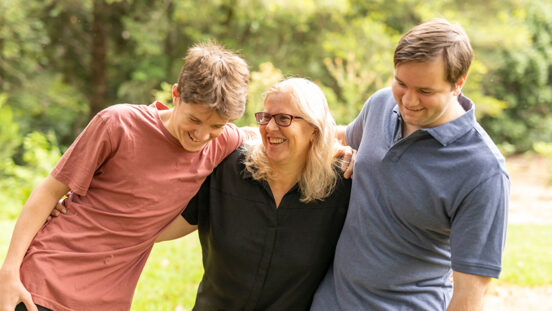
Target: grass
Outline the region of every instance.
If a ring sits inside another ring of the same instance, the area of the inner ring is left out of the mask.
[[[161,243],[155,246],[141,277],[136,290],[132,307],[132,311],[159,310],[169,310],[180,311],[191,310],[195,299],[195,293],[203,272],[201,262],[201,250],[196,233],[179,240]],[[552,285],[552,225],[510,225],[503,262],[503,272],[497,283],[530,287],[535,286]],[[3,260],[9,241],[13,227],[15,221],[0,221],[0,256]]]
[[[183,238],[173,241],[163,242],[155,245],[141,276],[134,296],[132,310],[173,310],[178,311],[191,310],[195,301],[196,292],[203,273],[201,258],[201,248],[196,232]]]
[[[498,283],[532,287],[537,286],[552,285],[552,225],[509,225],[505,253],[503,259],[503,268],[501,276]]]

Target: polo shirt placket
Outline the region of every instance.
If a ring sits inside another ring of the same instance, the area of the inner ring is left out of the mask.
[[[502,156],[490,138],[476,121],[473,103],[463,95],[459,95],[459,101],[466,113],[456,119],[437,127],[420,129],[402,139],[400,112],[389,87],[377,92],[367,101],[358,117],[347,127],[346,140],[353,148],[358,148],[350,205],[347,218],[337,246],[333,268],[320,286],[312,310],[360,310],[443,309],[451,298],[452,286],[448,278],[453,271],[495,277],[500,273],[502,248],[506,229],[507,199],[509,192],[509,181]]]

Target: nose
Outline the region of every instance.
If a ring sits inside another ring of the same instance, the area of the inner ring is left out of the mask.
[[[201,141],[205,141],[209,139],[211,135],[210,130],[202,127],[197,129],[192,133],[194,134],[194,138]]]
[[[406,90],[402,98],[403,104],[409,107],[413,107],[417,105],[417,97],[414,90]]]
[[[275,118],[271,118],[267,125],[266,126],[267,130],[278,130],[279,128],[277,124],[276,123]]]

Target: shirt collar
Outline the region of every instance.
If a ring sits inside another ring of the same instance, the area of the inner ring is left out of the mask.
[[[458,98],[459,103],[466,112],[456,119],[439,126],[433,128],[423,129],[431,135],[444,146],[446,146],[454,142],[473,128],[476,122],[474,111],[475,108],[473,102],[462,94],[460,94]]]
[[[420,130],[426,132],[444,146],[451,144],[470,130],[472,129],[476,122],[474,113],[475,107],[472,101],[461,93],[458,98],[459,103],[466,112],[466,113],[454,120],[433,128],[423,128]],[[398,116],[400,122],[402,120],[398,106],[396,104],[392,111]]]
[[[247,170],[245,164],[245,152],[246,154],[245,146],[241,146],[240,149],[239,165],[240,175],[242,179],[253,179],[252,173]]]
[[[244,165],[242,161],[242,163],[240,163],[240,174],[242,179],[253,179],[252,173],[246,169],[245,164]]]

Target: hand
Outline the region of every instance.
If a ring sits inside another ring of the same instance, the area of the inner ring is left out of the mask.
[[[252,127],[246,126],[244,127],[240,127],[239,130],[242,135],[244,138],[244,144],[247,145],[260,144],[261,142],[261,138],[258,127]]]
[[[352,148],[348,146],[340,146],[337,151],[336,156],[342,156],[342,159],[340,160],[341,168],[343,175],[346,179],[352,178],[353,176],[353,172],[354,164],[356,157],[357,151]]]
[[[50,214],[51,217],[56,217],[60,215],[61,214],[66,214],[65,201],[64,197],[63,199],[62,197],[56,204],[52,210]],[[70,197],[68,196],[72,193],[68,192],[65,197]],[[50,218],[49,216],[48,221]]]
[[[13,311],[17,305],[21,302],[23,302],[29,311],[38,311],[38,309],[34,303],[33,303],[31,294],[26,290],[19,277],[19,271],[15,272],[0,271],[0,311]]]

